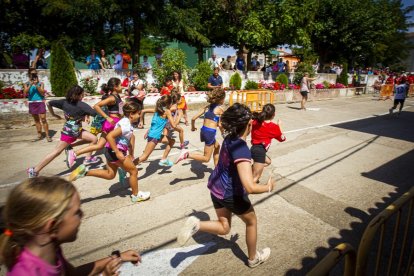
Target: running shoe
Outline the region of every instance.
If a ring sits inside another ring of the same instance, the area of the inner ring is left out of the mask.
[[[186,148],[189,144],[189,141],[187,140],[185,140],[183,144],[180,145],[181,150],[182,149]]]
[[[118,169],[119,181],[122,184],[127,184],[126,181],[126,179],[127,175],[125,170],[119,167]]]
[[[271,248],[264,248],[261,252],[257,251],[256,254],[256,256],[254,260],[248,260],[248,265],[251,269],[252,268],[256,267],[264,262],[269,258],[271,250],[269,249]]]
[[[66,159],[66,163],[69,169],[70,168],[71,168],[75,162],[77,157],[73,149],[69,149],[67,152]]]
[[[196,233],[197,233],[200,227],[200,221],[197,217],[193,216],[190,216],[187,220],[184,225],[181,229],[178,235],[177,240],[180,246],[184,246],[189,239]]]
[[[99,158],[98,158],[95,156],[91,156],[88,158],[87,156],[85,159],[83,163],[83,164],[88,165],[96,163],[100,161]]]
[[[139,191],[137,195],[131,195],[131,201],[132,203],[136,203],[148,200],[150,197],[150,192],[147,192]]]
[[[74,181],[85,176],[87,172],[86,166],[83,164],[79,166],[73,171],[72,172],[69,177],[69,181]]]
[[[65,153],[66,159],[64,160],[67,160],[68,156],[68,155],[69,150],[72,150],[73,149],[71,145],[68,145],[65,149]],[[67,165],[68,167],[68,164]]]
[[[189,154],[190,153],[186,150],[182,150],[180,153],[180,154],[175,161],[175,164],[179,163],[179,162],[188,158]]]
[[[36,173],[33,167],[31,167],[26,170],[26,171],[28,175],[29,178],[34,178],[38,176],[38,175],[37,171]]]
[[[171,161],[167,159],[163,160],[161,160],[158,164],[161,166],[170,167],[174,165],[175,164]]]

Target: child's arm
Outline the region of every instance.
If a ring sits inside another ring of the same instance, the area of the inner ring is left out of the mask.
[[[169,122],[172,128],[175,128],[177,124],[176,123],[172,115],[170,110],[166,110],[165,112],[165,116],[166,115]]]
[[[121,127],[117,127],[107,135],[106,138],[112,149],[116,155],[117,158],[122,162],[124,161],[125,157],[122,153],[117,147],[116,143],[115,138],[120,136],[122,135],[122,131]]]
[[[149,108],[147,109],[143,109],[141,112],[140,117],[140,121],[138,125],[138,127],[143,127],[143,123],[142,123],[144,120],[145,114],[148,113],[155,113],[155,109],[153,108]]]
[[[44,84],[45,83],[40,83],[40,86],[37,87],[38,90],[41,95],[44,96],[45,95]]]
[[[27,95],[29,91],[29,89],[31,85],[31,82],[28,86],[27,83],[25,83],[23,84],[24,88],[23,93],[24,93],[24,97],[27,97]]]
[[[252,168],[250,162],[246,161],[242,161],[237,163],[237,171],[238,173],[243,186],[247,192],[247,193],[252,194],[258,194],[266,192],[271,192],[274,188],[275,184],[275,180],[273,180],[270,176],[266,185],[261,185],[253,182],[253,177]]]
[[[69,263],[65,263],[65,267],[67,268],[67,275],[97,275],[103,273],[103,275],[115,275],[116,271],[119,270],[120,266],[123,262],[131,262],[136,263],[141,262],[141,257],[137,251],[133,250],[127,250],[129,251],[122,252],[119,257],[114,255],[89,263],[82,265],[78,267],[75,267]]]
[[[195,131],[198,129],[195,126],[195,121],[204,114],[207,107],[205,107],[199,111],[191,120],[191,131]]]
[[[275,124],[273,128],[270,131],[273,138],[278,140],[279,142],[283,142],[287,139],[286,138],[282,131],[281,126],[281,121],[282,120],[278,119],[277,124]]]
[[[129,152],[129,153],[132,157],[133,158],[134,158],[134,154],[135,142],[135,136],[136,135],[132,134],[130,139]]]
[[[53,106],[57,106],[55,107],[62,109],[62,107],[64,100],[55,100],[53,101],[46,102],[47,107],[51,115],[58,119],[62,119],[61,116],[60,116],[54,113]]]
[[[116,102],[115,98],[113,96],[109,96],[109,97],[105,99],[100,101],[96,104],[93,107],[95,111],[113,125],[115,124],[115,123],[112,118],[109,117],[102,109],[103,106],[106,106],[115,104]]]

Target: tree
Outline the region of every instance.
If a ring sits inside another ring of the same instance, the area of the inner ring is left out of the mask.
[[[52,45],[52,52],[50,77],[50,81],[52,86],[52,90],[56,96],[65,96],[67,91],[72,87],[78,83],[72,61],[68,53],[65,48],[61,42],[57,42]]]
[[[161,60],[162,66],[157,63],[153,68],[153,72],[156,79],[159,87],[161,87],[168,76],[171,76],[174,71],[180,72],[184,80],[186,76],[187,65],[186,67],[186,56],[184,52],[180,49],[172,48],[167,48],[163,51]]]

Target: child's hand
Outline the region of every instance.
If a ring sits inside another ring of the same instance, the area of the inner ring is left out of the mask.
[[[126,262],[128,261],[134,263],[142,262],[141,261],[141,257],[137,251],[133,250],[128,250],[126,251],[121,253],[121,255],[122,261]]]
[[[122,262],[122,261],[121,257],[111,256],[111,260],[107,263],[102,274],[106,276],[119,275],[119,274],[118,270],[120,269]]]
[[[125,159],[125,157],[123,153],[119,151],[116,152],[116,157],[117,157],[119,161],[123,162]]]
[[[193,128],[192,126],[191,131],[196,131],[198,129],[194,127]]]
[[[268,192],[274,191],[273,190],[276,184],[276,181],[271,177],[273,176],[270,176],[267,183],[268,187]]]
[[[112,125],[116,125],[115,124],[114,120],[110,117],[109,116],[105,119]]]

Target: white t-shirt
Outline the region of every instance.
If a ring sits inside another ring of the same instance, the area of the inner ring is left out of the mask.
[[[121,136],[116,137],[116,141],[117,147],[120,151],[127,152],[130,144],[130,140],[133,134],[133,128],[128,118],[123,118],[118,122],[117,122],[114,129],[119,128],[121,128],[122,134]]]
[[[406,92],[407,86],[404,84],[400,84],[395,86],[395,90],[394,99],[397,100],[402,100],[406,98]]]

